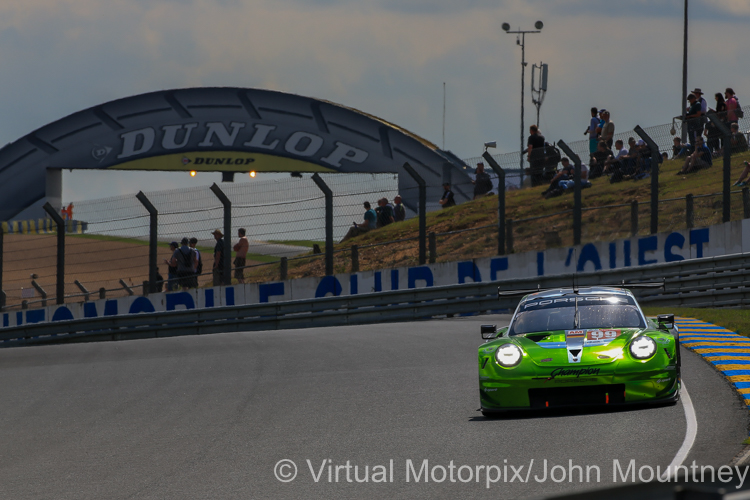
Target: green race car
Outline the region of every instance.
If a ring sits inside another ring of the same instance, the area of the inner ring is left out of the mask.
[[[520,302],[508,326],[498,329],[493,325],[482,325],[482,337],[486,341],[478,348],[479,382],[481,410],[486,417],[509,410],[534,409],[588,405],[619,405],[635,403],[673,403],[679,399],[680,383],[679,335],[672,315],[661,315],[654,321],[645,317],[632,293],[628,289],[609,287],[592,287],[548,290],[525,295]]]

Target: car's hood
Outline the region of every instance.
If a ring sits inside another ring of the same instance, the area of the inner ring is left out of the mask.
[[[624,349],[633,337],[641,332],[641,328],[616,328],[614,329],[589,329],[545,332],[514,336],[513,341],[522,348],[535,364],[545,367],[582,364],[588,365],[595,364],[607,364],[621,358]]]

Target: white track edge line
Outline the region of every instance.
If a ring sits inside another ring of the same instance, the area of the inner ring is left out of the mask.
[[[672,461],[668,467],[668,478],[672,478],[675,473],[677,468],[685,461],[695,441],[697,434],[697,421],[694,408],[691,400],[683,381],[681,387],[681,399],[685,413],[687,426],[686,431],[685,438],[680,448]]]

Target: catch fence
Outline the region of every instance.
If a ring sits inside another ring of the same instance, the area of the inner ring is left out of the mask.
[[[750,198],[747,189],[733,188],[725,181],[723,191],[698,195],[684,194],[659,196],[659,190],[648,189],[649,181],[624,181],[612,197],[612,202],[596,206],[563,198],[563,204],[544,213],[528,217],[514,217],[514,207],[509,207],[490,223],[446,232],[436,218],[431,218],[425,232],[405,231],[390,241],[339,245],[336,250],[326,248],[326,236],[329,229],[334,243],[341,241],[355,222],[363,222],[363,201],[368,200],[375,209],[379,198],[391,200],[398,192],[397,174],[325,174],[318,176],[332,191],[331,213],[327,213],[325,194],[306,173],[302,177],[221,185],[231,205],[229,221],[231,245],[237,241],[237,228],[245,227],[250,245],[245,271],[246,281],[265,281],[440,262],[544,249],[710,225],[750,217]],[[223,203],[209,187],[146,193],[146,197],[158,212],[156,231],[158,243],[153,264],[149,244],[151,236],[149,212],[134,195],[75,203],[74,220],[64,239],[64,296],[57,297],[57,249],[54,225],[44,220],[23,230],[4,224],[0,246],[0,299],[4,308],[14,309],[61,301],[78,301],[152,292],[155,288],[149,283],[150,267],[155,263],[164,282],[169,280],[166,261],[172,254],[168,243],[195,236],[204,267],[197,277],[198,287],[216,283],[213,269],[214,229],[226,233]],[[681,136],[680,122],[614,134],[616,139],[645,138],[671,159],[673,138]],[[508,190],[521,185],[524,174],[519,168],[519,153],[490,156],[504,174]],[[588,140],[565,145],[584,162],[588,161]],[[737,159],[750,158],[746,152],[731,150],[732,138],[726,137],[723,143],[729,145],[735,163],[731,181],[739,174]],[[724,157],[713,157],[716,172],[725,165],[724,177],[729,178]],[[219,275],[219,282],[228,284],[237,266],[232,263],[230,272]],[[657,166],[658,175],[675,175],[675,162],[669,171]],[[744,118],[738,123],[743,131],[750,127],[750,119]],[[420,258],[420,244],[429,249],[424,260]],[[456,186],[471,193],[472,184]],[[605,177],[593,181],[595,185],[608,182]],[[470,158],[465,163],[476,164],[480,158]],[[580,226],[576,226],[576,212],[580,213]],[[495,198],[502,199],[506,190],[501,190]],[[435,200],[421,200],[428,206]]]

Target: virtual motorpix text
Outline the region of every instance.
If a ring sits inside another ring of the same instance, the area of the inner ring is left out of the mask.
[[[695,463],[673,467],[660,465],[638,464],[635,459],[623,460],[614,459],[610,465],[576,464],[570,459],[567,464],[556,464],[544,459],[531,459],[526,463],[512,463],[505,459],[499,464],[457,464],[452,460],[446,463],[431,462],[427,459],[418,460],[406,459],[403,463],[392,459],[380,464],[363,464],[350,461],[338,462],[329,459],[315,460],[305,459],[298,468],[294,460],[284,459],[276,463],[273,473],[280,482],[311,481],[315,483],[478,483],[487,488],[504,483],[592,483],[674,482],[680,480],[695,482],[737,482],[736,488],[740,489],[744,483],[749,469],[741,467],[700,465]]]

